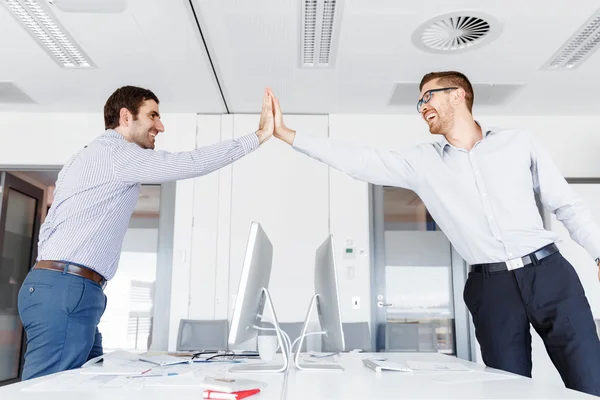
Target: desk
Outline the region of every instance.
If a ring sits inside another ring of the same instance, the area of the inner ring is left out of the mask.
[[[322,400],[374,399],[379,400],[420,399],[582,399],[595,397],[567,389],[558,384],[553,386],[537,382],[531,379],[520,377],[507,379],[466,383],[446,383],[428,379],[426,375],[422,375],[390,371],[379,374],[363,365],[362,359],[369,356],[383,356],[393,361],[458,361],[477,371],[486,371],[485,367],[477,364],[435,353],[384,353],[370,354],[342,354],[339,363],[344,367],[345,371],[299,371],[293,368],[286,374],[236,374],[235,376],[263,381],[268,385],[259,396],[248,398],[252,400]],[[53,379],[54,375],[6,386],[0,388],[0,400],[37,400],[41,398],[48,400],[149,400],[175,399],[180,400],[202,400],[201,389],[190,387],[165,387],[157,388],[145,387],[139,390],[103,388],[93,393],[71,392],[25,392],[20,389],[47,379]]]

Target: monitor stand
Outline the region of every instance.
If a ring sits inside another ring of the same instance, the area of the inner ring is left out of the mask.
[[[287,350],[286,352],[287,347],[284,343],[283,335],[278,322],[271,297],[268,289],[262,287],[262,295],[264,296],[273,318],[273,323],[278,339],[278,343],[282,350],[283,360],[283,365],[258,363],[237,365],[229,369],[229,372],[236,373],[264,373],[271,372],[276,373],[285,372],[289,367],[289,355]]]
[[[339,365],[335,364],[304,363],[301,364],[300,357],[302,346],[307,335],[307,331],[310,318],[313,308],[318,300],[318,294],[315,294],[312,298],[309,307],[307,315],[305,320],[294,359],[294,364],[297,369],[302,370],[314,370],[325,371],[329,370],[342,371],[345,369]]]

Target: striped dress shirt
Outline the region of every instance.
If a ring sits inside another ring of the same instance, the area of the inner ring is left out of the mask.
[[[85,266],[94,270],[108,280],[113,278],[117,269],[123,241],[131,216],[136,205],[141,184],[158,184],[170,181],[198,177],[212,172],[226,166],[257,149],[260,141],[255,133],[190,151],[174,153],[144,149],[136,144],[126,141],[120,133],[110,129],[73,156],[64,166],[58,175],[53,203],[43,224],[40,229],[37,260],[62,260]]]
[[[528,132],[515,129],[489,128],[482,126],[483,138],[470,151],[454,147],[444,137],[440,142],[423,144],[402,152],[370,149],[297,133],[293,145],[295,149],[350,175],[356,179],[380,185],[408,188],[418,194],[434,219],[460,254],[469,264],[503,262],[521,257],[558,240],[558,235],[545,229],[535,199],[536,192],[546,209],[553,213],[565,226],[574,240],[586,249],[594,259],[600,256],[600,231],[589,210],[568,184],[545,151]]]

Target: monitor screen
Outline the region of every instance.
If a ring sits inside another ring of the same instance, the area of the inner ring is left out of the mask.
[[[273,247],[271,242],[258,222],[252,222],[240,279],[234,311],[231,323],[228,342],[229,346],[238,345],[251,339],[258,333],[254,326],[260,326],[261,318],[266,300],[263,294],[263,288],[268,289],[272,265]]]

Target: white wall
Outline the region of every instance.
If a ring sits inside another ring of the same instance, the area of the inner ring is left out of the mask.
[[[271,292],[279,319],[283,321],[302,321],[306,313],[312,291],[314,252],[329,232],[328,168],[294,151],[282,142],[273,139],[259,148],[256,152],[213,174],[195,179],[194,228],[190,299],[190,317],[201,319],[222,319],[231,318],[251,221],[259,221],[274,245],[274,258],[271,282]],[[198,144],[203,145],[238,137],[256,130],[259,117],[254,115],[230,116],[198,116]],[[327,116],[292,116],[288,122],[323,137],[327,137]]]

